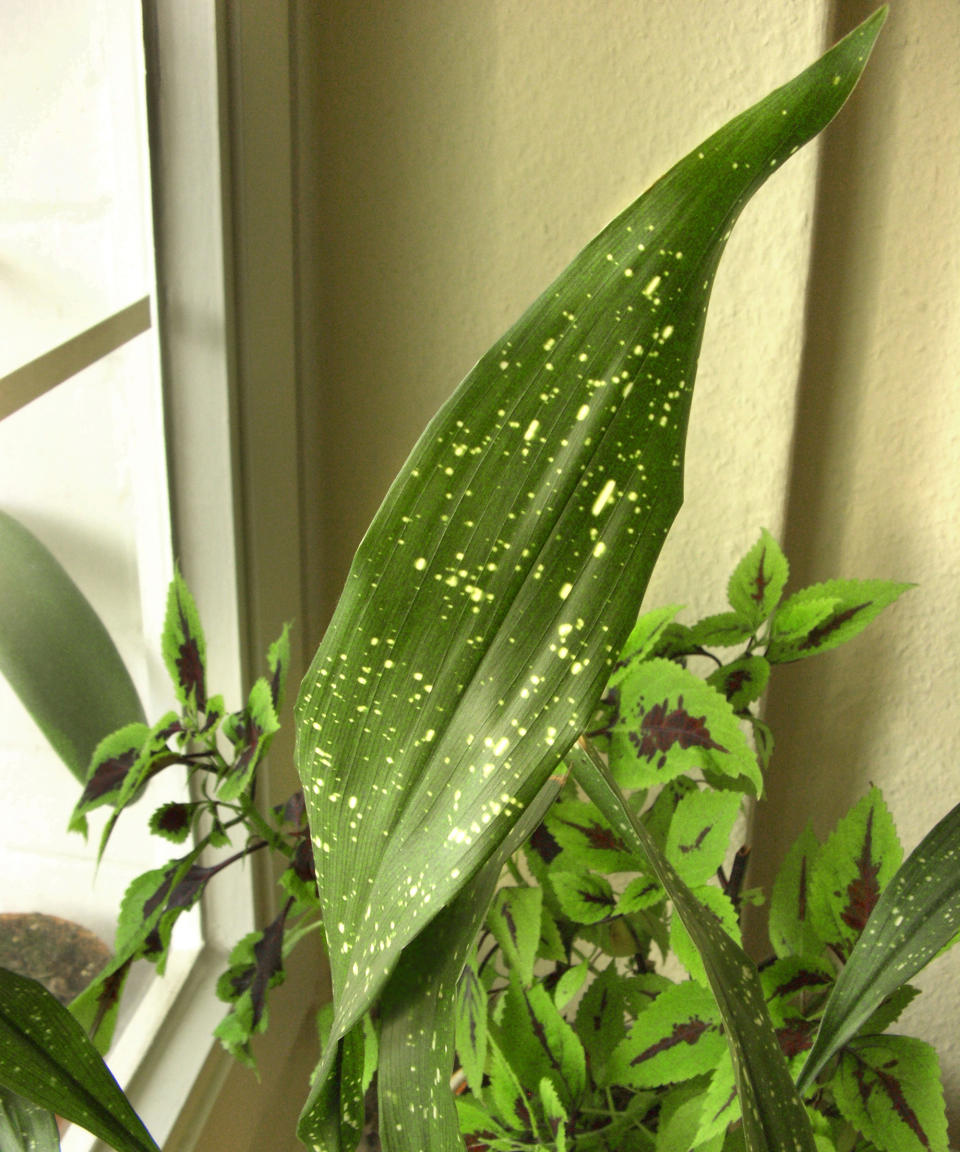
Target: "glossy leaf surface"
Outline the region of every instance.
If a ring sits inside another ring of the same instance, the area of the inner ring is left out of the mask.
[[[301,690],[298,706],[298,764],[307,800],[333,978],[335,1021],[299,1134],[307,1143],[323,1140],[325,1080],[338,1061],[338,1044],[384,987],[402,952],[489,858],[586,723],[633,624],[643,589],[681,498],[682,458],[692,387],[710,288],[728,231],[751,195],[777,167],[830,120],[854,86],[882,21],[881,13],[796,79],[730,123],[679,164],[603,231],[474,369],[427,429],[389,493],[358,552],[340,603]]]
[[[0,968],[0,1085],[88,1129],[120,1152],[160,1152],[79,1023],[41,984]]]

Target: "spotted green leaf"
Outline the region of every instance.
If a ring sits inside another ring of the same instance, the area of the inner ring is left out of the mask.
[[[52,1113],[0,1086],[0,1147],[6,1152],[60,1152],[60,1139],[55,1117]]]
[[[601,232],[479,363],[432,421],[389,493],[359,549],[338,607],[301,689],[297,708],[298,764],[308,805],[331,969],[336,1016],[298,1132],[307,1143],[319,1144],[327,1128],[322,1100],[343,1039],[386,985],[405,948],[488,860],[588,720],[635,620],[637,602],[681,499],[682,457],[694,375],[711,283],[729,230],[755,189],[838,111],[862,70],[883,18],[878,15],[797,78],[714,134]]]
[[[121,1152],[159,1152],[158,1148],[75,1017],[38,983],[5,969],[0,969],[0,1085],[85,1128]]]
[[[742,1112],[746,1152],[816,1152],[807,1112],[794,1086],[765,1004],[756,969],[744,952],[723,929],[714,915],[705,909],[675,871],[651,835],[624,800],[606,764],[583,739],[569,751],[567,759],[573,778],[606,816],[616,830],[646,854],[670,898],[702,960],[705,974],[719,1011],[733,1063]]]
[[[822,1023],[797,1085],[808,1088],[830,1058],[857,1033],[888,996],[910,980],[924,966],[955,939],[960,929],[960,804],[950,811],[910,854],[881,894],[840,975],[826,1004]]]

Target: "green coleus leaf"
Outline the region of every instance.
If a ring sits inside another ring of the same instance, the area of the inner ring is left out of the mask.
[[[306,1143],[319,1143],[329,1101],[325,1084],[339,1057],[339,1044],[386,985],[403,951],[490,857],[589,718],[634,622],[637,602],[680,501],[684,436],[710,285],[730,227],[754,190],[836,113],[857,80],[882,21],[877,16],[800,76],[727,125],[679,164],[598,236],[507,334],[485,355],[427,429],[391,490],[358,552],[341,600],[301,690],[298,705],[298,760],[317,857],[317,876],[331,965],[335,1018],[299,1131]]]
[[[707,678],[707,682],[725,697],[735,711],[740,712],[759,699],[765,690],[770,677],[770,663],[761,656],[752,655],[742,657],[718,669]]]
[[[741,1118],[741,1111],[733,1064],[728,1054],[724,1054],[713,1071],[708,1088],[703,1094],[701,1110],[695,1139],[690,1146],[699,1149],[700,1145],[725,1133],[731,1124]]]
[[[896,871],[902,858],[902,851],[891,815],[878,788],[873,788],[839,823],[815,858],[810,885],[810,913],[813,926],[819,936],[841,956],[846,957],[861,934],[884,888]]]
[[[822,1005],[835,980],[836,970],[827,960],[816,957],[790,956],[776,960],[764,967],[759,976],[766,1003],[774,1024],[779,1027],[785,1024],[787,1020],[812,1014]]]
[[[37,982],[0,968],[0,1086],[87,1129],[121,1152],[160,1152],[77,1020]]]
[[[556,870],[551,873],[551,884],[565,915],[575,923],[583,925],[599,923],[613,915],[618,903],[610,883],[605,876],[589,871],[565,872]]]
[[[537,887],[507,887],[497,892],[487,916],[487,924],[501,948],[506,961],[520,976],[524,983],[532,983],[534,964],[537,956],[541,933],[542,890]]]
[[[568,1112],[553,1081],[547,1077],[540,1080],[539,1088],[541,1105],[552,1143],[551,1147],[555,1148],[557,1152],[566,1152],[568,1146],[567,1142],[568,1128],[570,1124],[570,1120]]]
[[[781,663],[796,660],[835,648],[856,636],[887,607],[912,585],[881,580],[833,580],[806,588],[794,594],[785,601],[775,619],[771,639],[766,654],[771,663]],[[815,605],[813,615],[816,621],[803,630],[797,628],[798,615],[807,603]]]
[[[571,869],[575,867],[592,868],[602,872],[630,871],[636,869],[639,863],[613,831],[594,805],[579,799],[560,799],[550,811],[545,822],[546,827],[563,853],[563,863],[553,863],[551,867]]]
[[[617,780],[626,788],[646,788],[698,769],[707,769],[729,778],[747,777],[758,794],[763,786],[756,758],[727,699],[693,673],[669,660],[658,659],[635,665],[631,674],[620,685],[619,715],[611,730],[610,757]]]
[[[626,990],[621,976],[612,964],[601,971],[588,987],[577,1009],[574,1026],[589,1060],[594,1081],[601,1083],[605,1080],[605,1069],[611,1053],[625,1035],[625,1018],[627,1009]]]
[[[504,1149],[513,1152],[514,1144],[508,1132],[482,1105],[474,1096],[460,1096],[456,1100],[460,1130],[466,1142],[466,1148],[489,1149],[494,1152]]]
[[[647,659],[654,653],[665,630],[680,610],[680,606],[667,606],[642,614],[631,632],[624,646],[623,651],[608,680],[607,687],[611,689],[617,686],[629,673],[629,666],[632,662]]]
[[[218,788],[218,798],[227,803],[236,799],[249,788],[258,764],[268,749],[273,737],[280,727],[274,703],[273,687],[266,679],[260,678],[254,684],[249,694],[247,706],[242,713],[232,715],[224,725],[224,731],[234,747],[234,760]]]
[[[179,703],[186,713],[194,715],[205,711],[207,703],[205,676],[206,651],[204,634],[195,602],[181,574],[177,569],[169,587],[162,643],[164,661]]]
[[[905,1036],[887,1035],[855,1039],[842,1053],[837,1073],[832,1082],[835,1101],[843,1116],[882,1152],[948,1152],[947,1123],[936,1051],[925,1042]]]
[[[712,1070],[726,1053],[726,1043],[719,1029],[719,1015],[715,1001],[709,991],[693,981],[686,981],[662,992],[634,1022],[627,1036],[617,1047],[610,1058],[606,1071],[607,1083],[636,1088],[650,1088],[685,1080]]]
[[[477,1097],[481,1097],[487,1050],[487,993],[477,974],[476,965],[468,962],[464,967],[459,978],[457,988],[457,1007],[455,1033],[456,1051],[468,1085]]]
[[[272,705],[275,712],[279,714],[284,701],[287,678],[290,665],[290,623],[285,623],[279,637],[268,647],[267,656],[268,675]]]
[[[736,567],[728,584],[728,600],[734,611],[754,629],[758,628],[771,614],[780,600],[789,576],[789,566],[780,546],[767,530],[763,529],[760,538]]]
[[[912,852],[882,892],[837,981],[825,1007],[820,1030],[797,1084],[803,1090],[810,1086],[829,1059],[861,1029],[883,1002],[956,938],[960,925],[960,804],[946,815]]]
[[[514,976],[503,997],[502,1010],[498,1020],[499,1045],[521,1084],[532,1085],[547,1077],[553,1084],[567,1108],[574,1108],[578,1103],[586,1085],[585,1051],[572,1026],[564,1019],[541,983],[525,988]]]
[[[143,707],[128,671],[98,614],[56,558],[28,529],[7,514],[0,511],[0,669],[56,753],[80,783],[85,781],[94,751],[105,736],[126,725],[145,722]]]
[[[207,806],[201,802],[189,803],[172,800],[154,811],[150,818],[149,825],[151,832],[167,839],[174,843],[183,843],[189,837],[196,815]]]
[[[728,851],[733,827],[740,811],[742,797],[737,793],[703,789],[689,792],[680,799],[670,825],[665,847],[667,857],[683,880],[693,886],[704,884],[714,877],[723,864]]]
[[[771,890],[768,927],[771,943],[777,956],[819,956],[824,947],[824,942],[813,925],[810,906],[810,887],[813,868],[821,847],[812,827],[809,823],[785,856]]]
[[[54,1114],[5,1088],[0,1086],[0,1147],[6,1152],[60,1152],[60,1138]]]
[[[144,723],[137,722],[123,727],[107,735],[96,745],[89,762],[89,770],[83,791],[71,815],[69,826],[71,831],[79,831],[86,835],[87,827],[86,815],[95,808],[105,804],[113,804],[120,798],[126,778],[139,762],[143,746],[150,734],[150,728]]]

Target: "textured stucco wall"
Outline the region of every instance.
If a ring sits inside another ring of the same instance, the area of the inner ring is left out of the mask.
[[[806,338],[791,475],[786,540],[797,584],[837,576],[881,576],[918,583],[856,645],[786,671],[770,695],[768,715],[778,737],[777,767],[755,837],[756,880],[766,879],[775,860],[809,818],[821,835],[872,783],[882,787],[908,851],[960,798],[960,615],[957,610],[960,569],[960,215],[960,7],[951,0],[897,0],[853,107],[828,141],[811,276]],[[926,991],[903,1019],[903,1027],[931,1040],[940,1052],[955,1135],[960,1131],[960,956],[957,949],[915,981]],[[838,6],[845,25],[865,14],[871,5],[851,2]]]
[[[824,41],[824,4],[780,3],[773,18],[764,3],[643,3],[444,0],[440,3],[331,6],[321,30],[317,132],[322,189],[324,303],[321,369],[326,397],[320,417],[327,533],[323,545],[331,596],[336,592],[361,532],[427,418],[477,358],[597,230],[677,159],[733,114],[813,60]],[[717,285],[693,416],[685,506],[650,595],[709,607],[721,593],[726,570],[762,524],[778,529],[800,351],[815,155],[811,148],[774,177],[735,230]]]

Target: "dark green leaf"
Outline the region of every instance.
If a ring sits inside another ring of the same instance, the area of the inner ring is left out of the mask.
[[[834,580],[804,588],[785,601],[774,623],[773,635],[766,654],[771,663],[781,663],[800,659],[835,648],[856,636],[887,607],[912,585],[880,580]],[[815,604],[816,622],[803,631],[798,630],[796,613],[800,613],[807,604]],[[781,613],[789,625],[781,626]],[[830,605],[825,614],[822,608],[829,601]]]
[[[604,762],[582,741],[567,754],[572,776],[622,835],[630,838],[646,853],[702,959],[706,976],[718,1006],[733,1061],[743,1115],[747,1152],[777,1152],[782,1146],[801,1152],[815,1152],[809,1118],[793,1084],[764,1001],[756,970],[749,959],[681,880],[652,837],[624,801]]]
[[[772,613],[779,601],[787,582],[789,571],[787,560],[776,541],[767,530],[763,529],[759,540],[738,564],[733,573],[728,584],[728,597],[731,607],[754,629],[758,628]]]
[[[0,968],[0,1085],[96,1134],[120,1152],[160,1152],[85,1033],[69,1011],[35,981]]]
[[[943,817],[906,860],[883,891],[840,976],[826,1005],[821,1028],[798,1083],[802,1090],[810,1085],[830,1058],[855,1035],[889,995],[906,982],[958,936],[960,920],[960,804]]]
[[[842,1053],[838,1072],[832,1083],[836,1103],[847,1120],[884,1152],[947,1152],[947,1125],[936,1051],[922,1041],[904,1036],[875,1036],[854,1040]]]
[[[60,1152],[60,1140],[55,1115],[5,1088],[0,1087],[0,1147],[5,1152]]]
[[[93,752],[107,735],[129,724],[145,721],[144,711],[131,678],[102,621],[76,584],[48,549],[19,522],[0,511],[0,669],[57,754],[80,783],[86,780]]]
[[[861,72],[883,17],[875,17],[811,68],[711,137],[601,233],[478,365],[430,425],[389,494],[358,552],[344,593],[302,689],[298,705],[298,760],[316,846],[318,884],[328,939],[336,1015],[314,1090],[318,1105],[343,1039],[384,987],[405,948],[490,858],[590,716],[634,622],[637,600],[679,504],[685,428],[709,290],[728,230],[755,189],[838,111]],[[299,1129],[304,1141],[318,1143],[329,1126],[312,1101]]]

